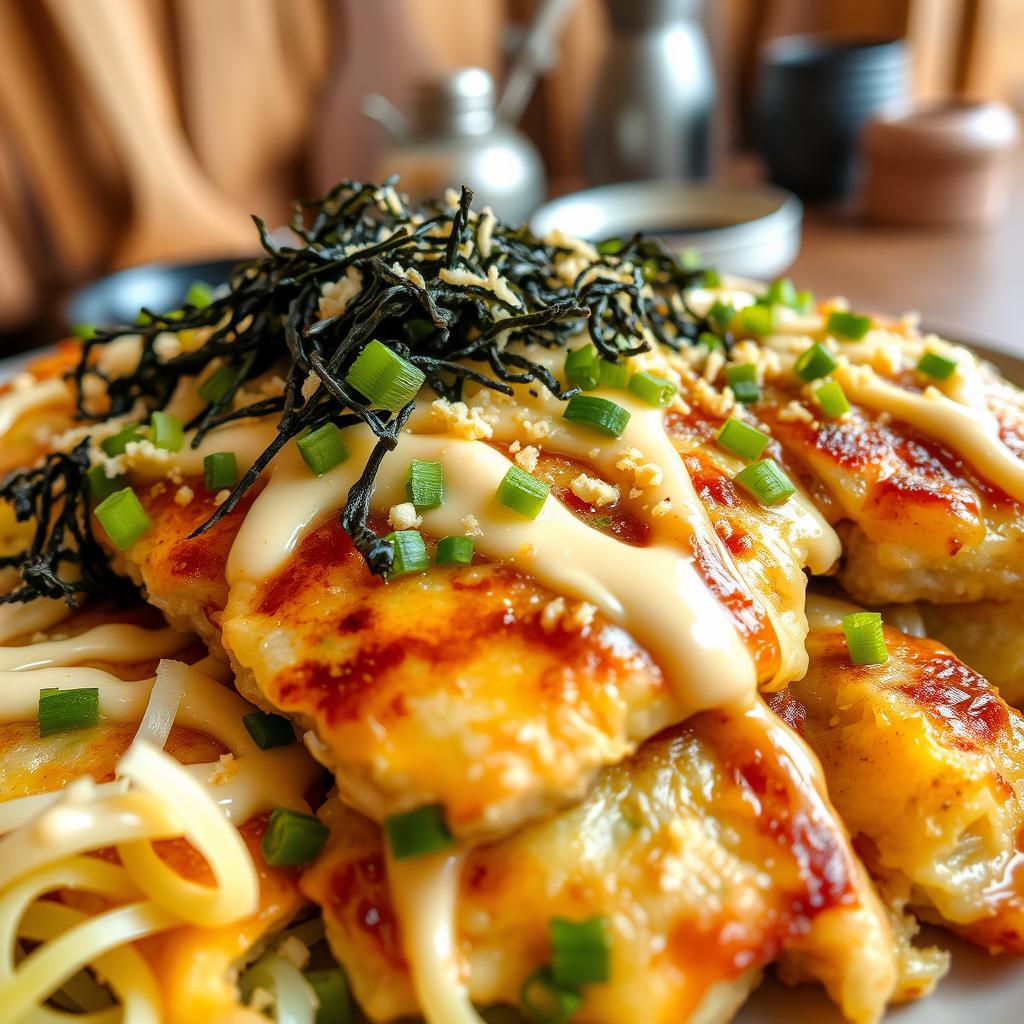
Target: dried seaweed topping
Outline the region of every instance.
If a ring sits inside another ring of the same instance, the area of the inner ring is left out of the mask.
[[[658,241],[639,237],[594,248],[560,236],[537,237],[524,227],[510,227],[471,209],[472,192],[464,187],[459,198],[411,209],[395,190],[393,178],[381,185],[344,181],[320,200],[296,202],[290,227],[297,244],[282,244],[254,217],[264,255],[236,268],[227,291],[206,304],[168,313],[145,309],[133,327],[97,331],[84,341],[74,378],[79,418],[94,421],[164,409],[182,380],[207,376],[214,365],[219,368],[218,386],[192,422],[194,447],[216,426],[248,417],[276,417],[277,436],[236,484],[227,500],[195,533],[202,533],[231,511],[289,439],[329,421],[344,426],[365,422],[378,441],[347,501],[340,520],[373,573],[384,576],[391,568],[391,549],[367,525],[374,476],[415,406],[415,399],[396,412],[374,408],[346,383],[346,373],[364,346],[375,338],[424,372],[426,385],[439,397],[460,401],[466,380],[509,395],[513,384],[536,383],[564,401],[575,393],[522,351],[530,347],[561,348],[584,327],[600,354],[611,361],[644,351],[655,341],[678,349],[715,326],[686,307],[683,290],[700,282],[703,271],[687,266]],[[23,597],[87,591],[96,581],[109,580],[110,569],[87,529],[87,492],[78,454],[55,457],[44,477],[16,474],[0,485],[0,497],[15,500],[31,478],[39,520],[39,539],[21,562]],[[138,363],[126,374],[102,371],[97,351],[132,334],[142,339]],[[328,316],[320,316],[324,287],[349,279],[351,297]],[[284,379],[280,393],[249,400],[245,383],[274,371]],[[60,568],[67,558],[64,535],[80,545],[81,580],[70,582]],[[48,481],[59,487],[64,500],[62,518],[49,522]],[[167,334],[183,339],[168,355]]]

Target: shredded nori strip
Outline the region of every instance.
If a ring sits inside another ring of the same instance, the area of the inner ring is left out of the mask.
[[[543,366],[505,347],[514,341],[551,348],[564,346],[584,326],[601,355],[612,360],[647,350],[650,338],[676,349],[714,326],[688,309],[681,293],[699,282],[704,271],[687,267],[659,241],[638,236],[594,260],[535,236],[526,228],[492,223],[489,245],[481,246],[484,217],[471,217],[472,192],[464,186],[455,207],[437,202],[413,210],[397,195],[392,178],[380,185],[344,181],[320,200],[296,201],[290,226],[300,245],[278,244],[259,218],[254,219],[265,255],[236,267],[228,291],[204,307],[162,313],[146,309],[142,324],[96,332],[84,345],[74,373],[78,418],[93,421],[165,408],[182,379],[204,376],[214,359],[232,371],[231,387],[186,425],[195,429],[194,448],[216,426],[247,417],[277,416],[277,437],[236,484],[227,500],[192,536],[200,535],[229,513],[289,439],[329,421],[345,426],[363,421],[374,432],[378,443],[348,498],[340,520],[373,573],[385,576],[391,567],[391,549],[367,525],[375,473],[414,408],[414,400],[396,414],[371,407],[345,383],[346,373],[363,346],[375,338],[424,371],[429,388],[439,397],[460,401],[466,380],[509,395],[512,384],[535,383],[563,400],[571,396]],[[84,442],[69,455],[50,455],[39,469],[16,473],[0,484],[0,495],[38,523],[31,549],[1,562],[20,570],[23,585],[0,602],[102,591],[127,592],[89,530],[86,446]],[[97,349],[129,334],[142,337],[140,361],[129,374],[108,376],[96,366]],[[322,285],[342,279],[352,268],[361,275],[361,287],[340,315],[318,319]],[[274,370],[284,375],[283,393],[235,407],[235,397],[247,382]],[[205,342],[167,358],[158,351],[158,336],[198,330],[208,333]],[[481,280],[496,272],[518,300],[513,303],[488,286],[442,280],[442,271],[466,272]],[[571,287],[555,275],[555,261],[572,256],[581,267]],[[80,578],[60,573],[71,562],[80,567]],[[102,407],[92,407],[89,395],[104,394]]]

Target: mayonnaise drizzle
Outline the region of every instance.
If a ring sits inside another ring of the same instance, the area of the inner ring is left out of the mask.
[[[71,392],[63,380],[58,378],[53,378],[35,382],[26,388],[16,387],[0,395],[0,438],[10,430],[18,420],[30,412],[52,405],[71,402]]]
[[[448,495],[440,508],[423,511],[423,530],[436,536],[465,533],[464,518],[472,514],[481,524],[476,547],[490,558],[510,563],[558,593],[591,602],[643,644],[661,666],[685,714],[729,703],[748,703],[753,697],[756,681],[752,659],[723,607],[709,590],[678,542],[679,520],[645,548],[632,547],[589,527],[551,497],[536,521],[526,519],[498,504],[494,494],[511,463],[489,445],[446,436],[402,434],[398,445],[381,466],[371,504],[379,512],[405,500],[405,475],[412,458],[442,462]],[[266,579],[282,566],[308,529],[342,506],[373,445],[370,430],[357,426],[344,431],[352,458],[319,479],[312,476],[296,452],[283,452],[267,486],[252,505],[232,548],[227,571],[229,584]]]
[[[113,658],[120,664],[165,657],[182,649],[189,641],[188,637],[169,628],[153,630],[127,624],[106,623],[66,639],[45,641],[16,647],[0,647],[0,672],[23,671],[57,665],[73,665],[92,660],[104,661],[110,659],[112,651],[117,651]]]
[[[965,405],[950,398],[934,387],[921,394],[909,392],[883,379],[866,367],[840,366],[833,373],[853,402],[885,412],[943,443],[959,454],[985,477],[1017,500],[1024,502],[1024,463],[1000,440],[997,423],[984,404],[974,395],[970,405]]]

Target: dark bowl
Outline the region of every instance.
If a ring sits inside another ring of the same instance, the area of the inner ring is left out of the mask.
[[[63,313],[68,325],[89,324],[100,326],[132,325],[141,307],[145,307],[157,312],[166,312],[180,307],[192,283],[200,279],[213,287],[226,283],[241,259],[225,259],[212,261],[188,263],[151,263],[125,269],[96,280],[73,293],[65,303]]]

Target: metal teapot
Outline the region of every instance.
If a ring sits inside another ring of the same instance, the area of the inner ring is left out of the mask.
[[[377,95],[368,96],[363,105],[363,113],[386,128],[394,143],[381,157],[375,169],[376,181],[396,173],[400,175],[400,188],[414,200],[441,195],[447,187],[458,188],[464,183],[475,191],[477,209],[488,204],[501,219],[514,223],[524,222],[543,200],[545,191],[544,169],[538,152],[523,134],[500,120],[496,114],[494,83],[489,73],[479,68],[465,68],[443,77],[422,81],[415,90],[411,123],[387,100]]]

